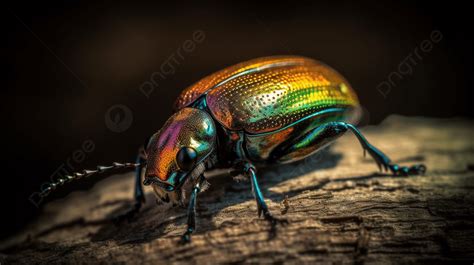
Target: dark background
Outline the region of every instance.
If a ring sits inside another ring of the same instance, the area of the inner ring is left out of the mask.
[[[392,113],[413,116],[443,117],[472,116],[472,43],[471,8],[451,2],[435,3],[426,2],[304,3],[293,1],[283,4],[259,4],[251,3],[183,5],[156,3],[85,2],[70,1],[66,3],[32,3],[22,2],[4,7],[6,43],[3,60],[6,66],[6,82],[2,89],[2,163],[4,168],[1,183],[2,223],[1,238],[19,230],[39,212],[28,200],[29,195],[51,176],[57,168],[68,161],[74,169],[94,168],[96,164],[108,164],[114,161],[132,161],[139,145],[162,125],[172,112],[171,105],[181,90],[204,76],[229,65],[255,57],[283,54],[303,55],[324,61],[344,75],[357,91],[366,112],[363,124],[376,124]],[[388,79],[389,74],[397,70],[399,64],[427,39],[433,30],[440,30],[444,37],[412,67],[413,72],[396,81],[389,94],[385,98],[376,87]],[[190,52],[181,52],[183,58],[174,67],[175,73],[166,75],[148,98],[139,90],[171,55],[177,52],[196,30],[202,30],[206,38]],[[107,109],[116,104],[123,104],[133,112],[133,122],[128,129],[120,133],[109,130],[104,122]],[[75,162],[72,157],[87,139],[94,143],[94,150]],[[82,181],[59,191],[53,198],[64,196],[69,190],[90,187],[90,181]]]

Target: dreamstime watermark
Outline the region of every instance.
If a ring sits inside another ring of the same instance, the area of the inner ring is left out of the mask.
[[[105,115],[105,124],[108,129],[113,132],[119,133],[123,132],[128,129],[131,125],[133,121],[133,115],[131,109],[126,106],[121,104],[117,104],[110,107],[107,111]]]
[[[66,160],[66,162],[61,164],[50,176],[49,179],[50,181],[44,183],[40,186],[40,190],[42,191],[51,186],[51,184],[57,183],[61,179],[66,179],[66,176],[70,176],[73,174],[75,167],[83,162],[87,157],[87,155],[95,150],[95,142],[89,139],[84,141],[81,145],[81,147],[73,151],[70,156]],[[29,197],[30,202],[38,208],[44,198],[41,196],[41,192],[34,192]]]
[[[376,88],[381,93],[384,98],[388,97],[387,96],[396,85],[396,80],[401,81],[405,77],[413,74],[413,67],[423,60],[423,56],[428,53],[431,52],[435,44],[439,43],[443,38],[442,33],[438,30],[433,30],[430,34],[429,38],[422,41],[419,46],[415,47],[414,51],[404,58],[399,64],[396,70],[392,72],[387,76],[387,80],[380,83]]]
[[[200,30],[195,30],[192,35],[192,38],[184,41],[182,45],[163,62],[160,67],[159,71],[152,73],[149,80],[143,83],[139,88],[143,95],[147,98],[152,94],[159,85],[159,80],[166,80],[167,76],[171,75],[175,73],[177,68],[184,60],[184,53],[190,53],[194,51],[197,45],[203,42],[206,36],[204,31]]]

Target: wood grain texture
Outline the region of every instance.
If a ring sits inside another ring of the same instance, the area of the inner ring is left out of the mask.
[[[298,163],[260,170],[260,184],[270,209],[276,216],[287,218],[290,225],[278,227],[276,236],[271,237],[267,222],[256,217],[256,205],[251,194],[249,182],[236,182],[222,174],[211,179],[211,189],[198,196],[198,227],[191,244],[183,246],[177,244],[179,237],[185,230],[186,209],[166,209],[156,206],[152,191],[147,189],[147,203],[134,221],[116,226],[109,220],[132,204],[133,176],[129,174],[110,177],[98,183],[90,191],[73,193],[65,198],[45,205],[44,214],[20,234],[1,243],[0,264],[111,263],[125,263],[129,264],[148,263],[158,264],[181,263],[213,264],[222,263],[272,263],[369,264],[446,263],[453,260],[472,262],[474,258],[474,145],[472,139],[474,125],[472,121],[459,119],[443,120],[391,116],[379,126],[362,129],[370,142],[390,156],[394,162],[402,164],[424,163],[429,168],[425,176],[398,177],[377,173],[377,167],[369,157],[364,158],[356,138],[348,133],[329,149]]]

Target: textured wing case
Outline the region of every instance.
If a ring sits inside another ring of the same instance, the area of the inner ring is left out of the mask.
[[[240,63],[226,68],[210,75],[204,78],[183,90],[182,92],[175,102],[174,107],[175,110],[185,107],[193,102],[199,97],[218,85],[218,84],[247,72],[255,71],[259,69],[263,69],[277,65],[300,62],[303,63],[308,59],[302,57],[278,56],[271,57],[259,58]]]
[[[350,108],[358,106],[358,100],[356,95],[349,84],[341,75],[331,68],[317,61],[301,57],[269,57],[252,60],[230,67],[205,78],[185,90],[178,99],[175,105],[176,108],[181,108],[191,103],[201,95],[206,94],[207,103],[212,114],[219,123],[231,130],[244,130],[248,133],[255,134],[278,130],[314,113],[330,108]]]

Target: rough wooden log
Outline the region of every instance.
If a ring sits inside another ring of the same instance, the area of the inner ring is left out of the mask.
[[[155,205],[154,195],[148,190],[146,205],[133,222],[114,226],[109,219],[131,205],[133,178],[131,174],[110,177],[98,183],[90,191],[73,193],[65,198],[48,204],[43,215],[20,234],[2,243],[1,264],[107,263],[196,263],[200,264],[233,263],[319,263],[323,264],[442,263],[454,260],[474,261],[474,146],[472,139],[474,126],[473,121],[458,119],[443,120],[392,116],[379,126],[364,128],[364,132],[371,143],[380,148],[396,162],[402,164],[424,163],[429,168],[425,176],[398,177],[377,173],[377,167],[369,157],[364,158],[356,138],[348,133],[330,148],[299,163],[260,170],[260,183],[270,209],[277,216],[287,218],[290,224],[278,228],[275,237],[270,236],[268,223],[256,216],[256,207],[247,182],[234,182],[227,175],[211,178],[211,188],[198,198],[198,231],[194,234],[192,243],[184,246],[178,245],[178,240],[185,228],[185,209],[166,209]]]

